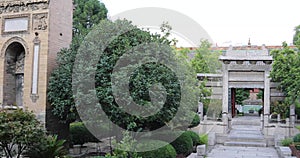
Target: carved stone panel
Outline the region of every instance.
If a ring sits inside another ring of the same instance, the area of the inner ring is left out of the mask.
[[[18,56],[17,57],[15,71],[16,74],[23,74],[24,72],[24,65],[25,53],[24,52],[22,53]]]
[[[23,3],[18,3],[14,4],[16,2],[11,2],[13,5],[9,3],[1,3],[1,0],[0,1],[0,14],[7,13],[15,13],[29,11],[41,10],[48,9],[49,5],[48,2],[42,2],[44,1],[39,2]]]
[[[48,16],[48,14],[47,13],[44,13],[40,14],[34,14],[32,20],[33,18],[33,24],[32,22],[33,26],[33,30],[46,30],[48,26],[47,20]]]
[[[6,7],[7,6],[23,5],[27,5],[33,3],[38,3],[45,2],[43,3],[47,2],[46,3],[50,1],[48,0],[0,0],[0,6]]]

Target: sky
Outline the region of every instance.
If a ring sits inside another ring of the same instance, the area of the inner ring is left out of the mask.
[[[227,46],[231,45],[235,46],[246,45],[250,37],[251,45],[281,45],[284,40],[290,45],[292,42],[295,27],[300,24],[300,0],[216,0],[136,0],[99,0],[103,2],[108,10],[109,17],[113,17],[124,12],[139,8],[148,7],[156,7],[170,9],[185,15],[198,23],[208,34],[211,37],[213,45],[223,46]],[[178,46],[188,47],[194,45],[190,43],[182,36],[174,35],[179,41]],[[188,23],[186,29],[190,29]]]

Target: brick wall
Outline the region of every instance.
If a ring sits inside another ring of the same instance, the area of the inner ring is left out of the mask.
[[[49,12],[50,16],[49,20],[50,22],[49,34],[48,65],[48,75],[50,75],[52,70],[56,65],[56,60],[57,52],[58,52],[63,48],[68,48],[72,40],[72,24],[73,8],[73,4],[72,0],[51,0],[50,3],[49,9],[51,10]]]

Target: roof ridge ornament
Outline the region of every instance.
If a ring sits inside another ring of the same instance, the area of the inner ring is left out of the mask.
[[[249,37],[248,43],[248,47],[251,47],[251,42]]]

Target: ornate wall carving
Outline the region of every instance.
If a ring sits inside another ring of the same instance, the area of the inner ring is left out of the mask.
[[[3,7],[9,6],[20,5],[27,5],[33,3],[40,3],[42,2],[47,3],[50,1],[48,0],[0,0],[0,6]]]
[[[40,14],[33,14],[33,18],[32,16],[33,21],[32,26],[33,24],[33,30],[46,30],[48,26],[47,22],[48,20],[47,21],[48,14],[46,13],[42,13]]]
[[[22,53],[18,56],[17,57],[15,69],[15,73],[18,74],[22,73],[23,75],[24,71],[24,65],[25,53]]]
[[[2,47],[0,54],[0,57],[3,58],[5,54],[6,50],[11,43],[16,42],[21,43],[25,50],[25,55],[29,53],[28,47],[25,41],[21,38],[16,36],[17,37],[13,37],[11,38],[7,41],[6,41]]]
[[[4,1],[4,2],[0,0],[0,14],[7,13],[15,13],[28,11],[43,10],[48,9],[49,5],[48,0],[27,0],[19,1],[21,0]]]

